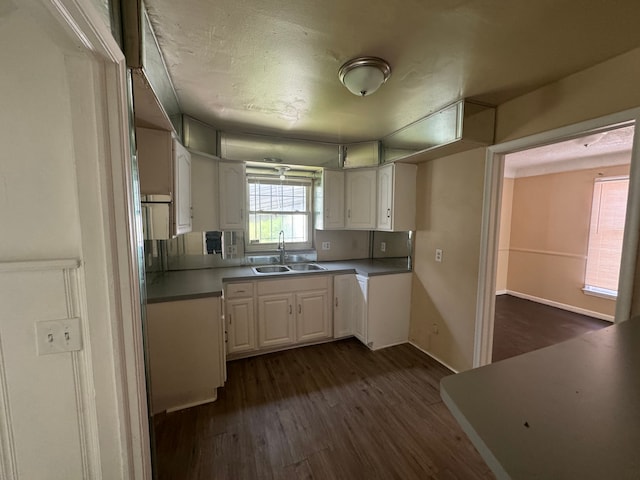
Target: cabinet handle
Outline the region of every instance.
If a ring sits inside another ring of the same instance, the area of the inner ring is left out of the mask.
[[[241,208],[240,211],[240,219],[243,220],[243,208]]]
[[[298,312],[300,315],[302,310],[301,308],[301,304],[299,304],[298,307]]]
[[[233,323],[232,322],[232,316],[230,315],[228,316],[229,320],[229,324]]]
[[[388,207],[387,212],[387,218],[390,218],[390,210]]]
[[[291,316],[292,312],[292,305],[289,305],[289,313]]]
[[[335,300],[335,307],[338,307],[338,297],[336,297]]]
[[[347,218],[351,218],[351,211],[349,208],[347,211]]]

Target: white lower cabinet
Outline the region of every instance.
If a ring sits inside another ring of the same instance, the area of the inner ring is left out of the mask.
[[[254,306],[254,302],[253,298],[228,299],[225,304],[226,312],[227,342],[227,353],[235,353],[256,350]]]
[[[402,273],[367,277],[357,275],[358,285],[356,292],[354,312],[355,321],[354,335],[373,350],[408,342],[409,331],[412,273]]]
[[[310,275],[306,277],[289,277],[285,279],[266,279],[253,282],[225,284],[225,314],[227,322],[227,354],[235,358],[267,350],[331,338],[333,333],[331,303],[333,288],[333,277],[329,275]]]
[[[353,332],[356,338],[366,345],[367,343],[367,316],[368,310],[367,306],[368,288],[368,277],[358,275],[356,288],[354,289],[353,308],[353,316],[354,328]]]
[[[354,335],[355,320],[354,309],[357,282],[356,284],[356,274],[344,274],[334,276],[334,299],[333,312],[334,338],[341,338]]]
[[[252,282],[245,282],[227,284],[224,289],[225,305],[224,315],[225,319],[227,350],[227,354],[234,354],[253,351],[257,348],[255,320],[255,313],[254,286]]]
[[[296,294],[296,342],[304,342],[331,337],[331,330],[328,289],[325,290],[305,292]]]
[[[262,295],[258,297],[258,346],[261,348],[266,348],[291,344],[295,342],[295,329],[293,307],[293,303],[294,299],[293,294],[274,294],[272,295]]]
[[[220,297],[208,297],[199,299],[176,301],[148,304],[146,310],[146,330],[149,359],[149,371],[151,382],[151,408],[152,414],[180,409],[212,401],[217,398],[217,388],[223,385],[226,379],[226,365],[224,355],[224,337]]]

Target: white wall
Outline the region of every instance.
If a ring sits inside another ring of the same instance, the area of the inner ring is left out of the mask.
[[[118,141],[110,137],[104,119],[107,96],[104,89],[107,71],[63,29],[43,3],[24,1],[16,8],[0,9],[0,90],[0,137],[3,147],[0,170],[0,317],[0,478],[9,480],[129,478],[132,448],[126,452],[123,446],[140,425],[132,425],[133,414],[122,409],[126,394],[119,372],[125,353],[116,337],[118,328],[124,328],[115,311],[127,305],[112,272],[128,260],[112,250],[113,206],[107,202],[107,179],[111,173],[105,161],[106,151]],[[38,357],[36,350],[35,322],[70,317],[81,317],[82,350]],[[72,258],[71,268],[51,267],[50,259]],[[127,372],[132,379],[138,372]],[[15,261],[28,262],[17,267]]]
[[[417,180],[417,209],[413,283],[412,287],[410,341],[456,370],[465,370],[472,366],[475,317],[475,301],[477,293],[483,184],[485,157],[485,147],[424,163],[419,165]],[[434,261],[436,248],[443,249],[443,259],[441,263]]]
[[[3,227],[0,237],[0,260],[35,259],[77,257],[80,252],[80,230],[70,111],[70,102],[63,53],[34,21],[22,10],[17,10],[0,24],[0,63],[2,67],[0,78],[1,103],[0,108],[0,135],[3,151],[0,166],[0,223]]]

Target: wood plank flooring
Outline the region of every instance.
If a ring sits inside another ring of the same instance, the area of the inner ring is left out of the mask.
[[[217,401],[209,404],[155,417],[158,480],[223,479],[485,479],[494,477],[442,402],[439,393],[439,380],[452,372],[408,344],[372,352],[352,338],[340,341],[229,362],[228,380]]]
[[[591,331],[611,326],[610,322],[556,308],[509,295],[498,295],[496,301],[492,361],[498,361],[561,342]]]

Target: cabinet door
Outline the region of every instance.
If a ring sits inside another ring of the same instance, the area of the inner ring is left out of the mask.
[[[174,204],[175,229],[174,234],[178,235],[191,232],[192,228],[191,177],[191,158],[189,152],[178,142],[174,139],[173,143],[174,153],[174,169],[175,195],[173,200]]]
[[[333,307],[334,323],[334,338],[340,338],[352,335],[354,334],[354,300],[356,284],[356,278],[355,274],[349,274],[345,275],[336,275],[334,278],[334,303]]]
[[[416,187],[417,167],[415,164],[398,163],[383,167],[380,171],[389,167],[393,167],[391,178],[392,183],[388,190],[390,194],[390,198],[386,208],[390,208],[390,222],[383,228],[393,231],[402,231],[415,230],[416,204]]]
[[[256,348],[254,306],[253,298],[236,299],[227,300],[225,304],[225,313],[227,328],[227,353],[230,354],[254,350]]]
[[[357,170],[351,170],[346,172],[346,194],[347,212],[346,227],[352,229],[375,229],[376,225],[376,213],[377,209],[376,200],[376,169],[359,169]]]
[[[326,170],[324,173],[324,229],[340,229],[345,227],[345,179],[343,171]]]
[[[373,350],[407,342],[409,334],[412,273],[407,273],[370,277],[368,288],[367,329],[367,346]],[[389,319],[394,319],[390,323]]]
[[[221,330],[221,306],[219,297],[206,297],[208,298],[148,304],[146,321],[151,389],[152,413],[175,410],[211,401],[216,399],[216,388],[223,385],[225,377],[224,346]]]
[[[367,311],[368,289],[368,278],[357,276],[357,288],[355,288],[354,303],[354,334],[362,343],[367,344]]]
[[[245,195],[246,190],[245,167],[244,163],[238,162],[219,162],[219,169],[220,221],[220,230],[244,230],[245,226],[245,204],[246,200]]]
[[[295,330],[293,304],[293,294],[275,294],[273,295],[264,295],[258,297],[258,343],[260,348],[287,345],[291,344],[295,342]]]
[[[174,186],[173,180],[172,159],[172,141],[171,132],[163,130],[136,127],[136,139],[139,173],[140,191],[141,195],[172,195]]]
[[[326,338],[331,336],[331,326],[329,312],[329,302],[327,289],[320,291],[313,291],[296,294],[296,315],[297,313],[296,338],[297,342],[303,342],[318,339]]]
[[[387,165],[378,169],[378,193],[377,224],[377,230],[392,230],[393,191],[393,181],[394,165]]]
[[[219,191],[218,160],[210,158],[194,153],[192,156],[192,206],[193,210],[192,229],[199,232],[216,231],[220,231],[219,220]]]

